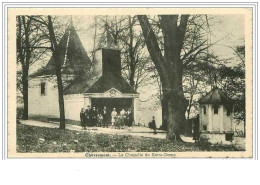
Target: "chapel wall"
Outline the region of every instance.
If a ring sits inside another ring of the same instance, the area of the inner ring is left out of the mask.
[[[234,130],[234,126],[232,124],[232,119],[233,115],[232,111],[228,117],[227,114],[227,110],[228,109],[224,108],[224,113],[223,117],[224,125],[224,131],[230,131]]]
[[[50,117],[58,118],[59,116],[59,110],[58,97],[57,84],[55,78],[53,77],[43,78],[45,77],[37,77],[30,80],[29,79],[29,83],[28,96],[29,96],[28,101],[28,112],[29,116],[33,116],[36,115]],[[45,82],[45,95],[41,95],[41,82]]]
[[[212,114],[211,118],[212,126],[212,131],[218,131],[222,132],[224,131],[223,118],[223,105],[219,105],[217,106],[218,108],[218,114],[214,114],[214,108],[212,105]]]
[[[79,121],[80,121],[80,112],[83,107],[84,109],[84,102],[83,95],[81,94],[72,94],[68,95],[65,95],[64,97],[65,115],[66,119],[74,120]]]
[[[201,105],[200,110],[200,130],[203,131],[208,131],[209,129],[209,116],[208,116],[210,112],[209,108],[210,109],[211,107],[210,106],[206,104],[207,105]],[[206,114],[204,114],[204,112],[203,107],[205,106],[206,108]]]
[[[56,76],[52,75],[54,76],[42,76],[33,78],[29,80],[28,96],[28,112],[29,116],[42,116],[52,118],[59,118],[60,116],[59,107],[58,96],[58,92]],[[70,81],[74,79],[74,75],[63,75],[62,78],[64,87],[65,86],[66,86]],[[41,83],[45,81],[45,93],[43,96],[41,93]],[[66,106],[65,108],[65,114],[66,112]]]

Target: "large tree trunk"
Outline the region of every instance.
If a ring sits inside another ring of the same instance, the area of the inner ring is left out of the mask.
[[[23,119],[27,120],[28,118],[28,80],[29,68],[31,56],[30,44],[29,39],[29,28],[30,22],[28,19],[26,23],[26,21],[25,16],[22,16],[23,23],[24,27],[25,45],[25,61],[23,60],[22,68],[23,72],[22,76],[23,90],[23,98],[24,104]]]
[[[163,56],[156,37],[146,15],[138,15],[138,17],[145,39],[148,51],[161,79],[163,95],[165,95],[168,102],[168,127],[167,138],[171,140],[181,140],[180,133],[180,125],[185,123],[185,119],[186,101],[185,101],[182,84],[182,74],[183,72],[182,63],[180,59],[180,55],[183,44],[188,19],[189,15],[181,15],[179,26],[178,25],[178,15],[160,15],[160,23],[164,40],[164,56]]]
[[[161,129],[166,131],[168,126],[167,127],[168,123],[167,125],[168,120],[167,122],[168,116],[168,102],[164,95],[162,94],[161,102],[162,110],[162,124]]]
[[[24,104],[23,117],[24,120],[28,120],[28,69],[23,69],[22,80],[23,88],[22,92],[23,90],[23,100]]]
[[[48,27],[50,35],[50,39],[52,46],[53,55],[55,60],[55,67],[57,79],[58,89],[59,102],[60,120],[60,129],[65,129],[65,113],[64,102],[63,91],[63,87],[61,73],[61,63],[63,63],[60,58],[58,45],[56,39],[54,32],[52,20],[51,16],[48,16]]]
[[[58,70],[56,72],[58,87],[59,104],[60,118],[60,129],[65,129],[65,111],[64,104],[63,89],[61,74],[61,72],[62,71]]]
[[[187,105],[184,96],[177,92],[178,93],[172,93],[172,94],[168,96],[168,117],[167,121],[168,123],[167,128],[168,126],[167,138],[171,140],[182,140],[180,136],[181,133],[181,129],[184,125],[186,121],[185,117],[185,113]]]
[[[183,112],[182,111],[180,105],[181,105],[181,101],[179,97],[176,95],[171,95],[168,99],[168,127],[167,138],[171,140],[181,140],[180,135],[180,126],[183,120],[182,115]]]
[[[133,48],[133,42],[134,38],[133,33],[133,29],[132,25],[131,16],[129,16],[129,26],[130,24],[129,31],[129,40],[130,38],[129,48],[130,64],[130,71],[129,80],[130,84],[134,89],[135,83],[134,79],[135,69],[135,58]]]
[[[189,120],[191,108],[193,99],[193,93],[190,98],[190,99],[187,111],[187,119]]]
[[[243,137],[246,138],[246,120],[245,115],[243,119],[244,123],[244,132]],[[244,109],[244,111],[245,111],[245,110]],[[233,110],[233,112],[234,112],[234,111]]]
[[[181,132],[181,128],[185,123],[185,114],[187,106],[187,101],[184,97],[182,86],[180,86],[182,83],[182,78],[181,69],[180,71],[175,74],[177,75],[171,75],[171,85],[165,88],[163,88],[163,93],[166,94],[167,108],[168,109],[167,126],[168,130],[167,131],[167,139],[174,140],[178,140],[182,141],[181,137],[180,136]]]
[[[135,89],[136,89],[135,85],[134,76],[135,70],[134,72],[134,68],[135,67],[130,67],[130,71],[129,80],[130,85]],[[129,65],[131,66],[131,64]]]

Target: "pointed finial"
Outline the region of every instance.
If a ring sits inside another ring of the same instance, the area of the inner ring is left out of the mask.
[[[217,87],[217,75],[215,73],[214,78],[214,87]]]
[[[70,27],[73,27],[73,23],[72,14],[70,17]]]

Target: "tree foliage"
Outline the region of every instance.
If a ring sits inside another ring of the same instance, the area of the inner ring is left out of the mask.
[[[42,29],[40,24],[32,19],[32,16],[17,16],[17,53],[17,85],[17,89],[22,93],[23,99],[24,108],[23,115],[23,119],[28,119],[28,79],[30,66],[43,57],[48,49],[48,48],[44,46],[48,41],[44,34],[42,34]]]
[[[123,76],[127,79],[136,92],[139,86],[145,86],[150,75],[148,69],[151,64],[149,56],[145,47],[144,38],[140,29],[137,18],[136,16],[132,16],[98,16],[98,23],[99,27],[103,28],[103,30],[99,41],[98,48],[103,46],[108,47],[113,47],[121,49],[122,71]]]

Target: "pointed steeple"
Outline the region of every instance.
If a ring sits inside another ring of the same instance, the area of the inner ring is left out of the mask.
[[[217,75],[215,73],[214,78],[214,85],[213,83],[214,88],[217,87]]]
[[[68,35],[66,45],[65,50],[64,63],[63,61],[62,72],[63,70],[66,65],[67,58],[68,48],[69,43],[70,39],[70,34],[73,28],[73,26],[72,15],[70,18],[70,22],[68,28],[67,27]]]
[[[73,19],[71,15],[70,20],[70,27],[69,25],[70,28],[74,27],[73,23]]]
[[[79,75],[84,73],[90,69],[91,65],[91,61],[87,54],[85,49],[82,44],[73,24],[72,18],[71,18],[68,26],[58,45],[59,49],[60,52],[59,52],[61,60],[62,72],[64,74],[72,74]],[[52,56],[46,66],[40,69],[30,76],[32,77],[46,75],[51,75],[55,74],[55,70],[54,59]]]

